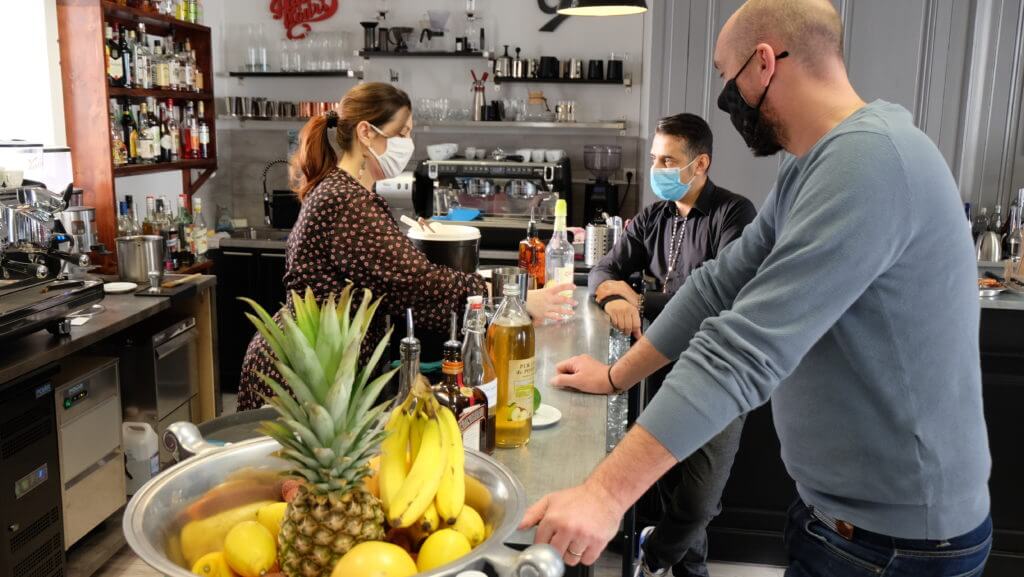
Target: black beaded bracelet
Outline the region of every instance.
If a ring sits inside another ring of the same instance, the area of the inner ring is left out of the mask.
[[[607,297],[603,300],[597,304],[604,310],[605,306],[612,302],[620,300],[627,300],[622,295],[614,294]]]

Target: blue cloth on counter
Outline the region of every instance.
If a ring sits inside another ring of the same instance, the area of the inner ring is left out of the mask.
[[[474,220],[480,217],[481,213],[479,209],[463,207],[458,207],[450,210],[447,216],[433,216],[430,220],[445,221],[449,221],[462,222]]]
[[[948,539],[976,529],[990,512],[988,481],[991,464],[982,400],[975,255],[957,186],[939,150],[902,107],[877,100],[851,115],[819,140],[802,158],[784,157],[775,186],[753,222],[714,259],[692,273],[645,335],[666,358],[678,359],[655,398],[637,422],[679,459],[685,458],[737,418],[770,400],[783,459],[803,501],[828,515],[873,532],[904,539]]]

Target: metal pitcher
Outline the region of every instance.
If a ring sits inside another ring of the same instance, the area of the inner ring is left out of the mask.
[[[587,266],[595,266],[605,254],[610,250],[613,245],[613,229],[605,224],[600,224],[592,223],[587,225],[584,241],[584,260]]]
[[[996,231],[986,231],[980,235],[976,243],[977,260],[980,262],[997,262],[1002,260],[1001,236]]]

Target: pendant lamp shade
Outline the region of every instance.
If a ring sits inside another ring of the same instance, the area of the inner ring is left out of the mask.
[[[615,16],[640,14],[648,10],[646,0],[560,0],[559,4],[558,13],[567,16]]]

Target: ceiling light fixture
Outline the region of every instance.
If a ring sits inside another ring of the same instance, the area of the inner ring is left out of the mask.
[[[615,16],[641,14],[648,10],[646,0],[560,0],[558,10],[559,14],[567,16]]]

